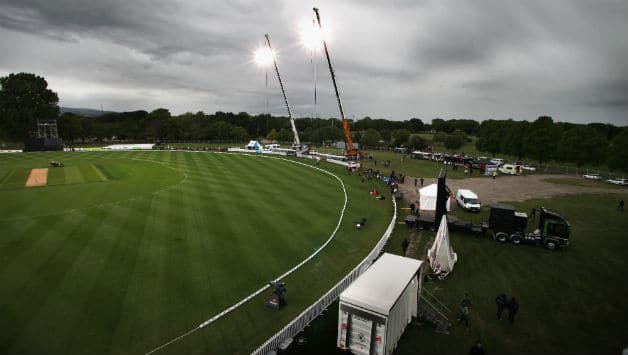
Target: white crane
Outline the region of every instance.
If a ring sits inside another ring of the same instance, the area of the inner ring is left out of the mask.
[[[280,86],[290,121],[292,130],[294,135],[294,139],[292,148],[302,153],[308,147],[302,146],[296,127],[294,118],[292,116],[290,107],[287,98],[282,79],[279,72],[277,63],[270,41],[269,34],[265,34],[266,43],[270,52],[272,56],[274,67]]]

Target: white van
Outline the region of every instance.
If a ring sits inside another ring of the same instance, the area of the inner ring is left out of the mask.
[[[469,211],[478,212],[480,211],[481,205],[477,195],[470,190],[464,189],[460,189],[457,191],[456,200],[457,204],[465,210]]]
[[[512,164],[505,164],[501,166],[498,169],[500,173],[508,175],[520,175],[522,171],[520,165]]]

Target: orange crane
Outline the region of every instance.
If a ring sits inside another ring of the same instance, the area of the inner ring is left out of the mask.
[[[339,94],[336,82],[335,75],[331,62],[327,44],[324,38],[323,41],[323,45],[328,65],[330,72],[335,93],[341,117],[346,140],[348,148],[344,155],[348,157],[361,158],[366,154],[358,150],[353,144],[350,130],[349,123],[345,117]],[[322,30],[321,22],[318,8],[313,8],[319,28]]]

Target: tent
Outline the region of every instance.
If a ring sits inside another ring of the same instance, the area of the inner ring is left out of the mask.
[[[253,150],[262,150],[262,145],[256,140],[252,140],[246,145],[246,149]]]
[[[438,188],[437,184],[432,184],[419,189],[420,198],[419,203],[419,207],[421,211],[435,211],[437,202],[437,192]],[[450,211],[450,197],[447,201],[446,206],[447,211]]]
[[[447,219],[446,215],[443,215],[434,243],[428,252],[429,261],[432,269],[436,269],[436,265],[440,263],[441,270],[448,273],[452,271],[455,263],[457,262],[457,254],[453,251],[449,237]]]

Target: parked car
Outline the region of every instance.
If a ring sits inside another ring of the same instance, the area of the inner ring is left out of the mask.
[[[624,186],[628,186],[628,179],[622,178],[612,178],[607,180],[605,181],[616,185]]]
[[[529,165],[523,164],[525,165],[521,165],[521,169],[528,171],[532,171],[532,172],[536,171],[536,167],[532,166],[533,165]]]
[[[499,165],[497,166],[504,164],[504,160],[500,158],[494,158],[490,159],[490,163],[491,162],[494,164]]]
[[[602,177],[598,174],[586,174],[582,176],[586,179],[592,180],[601,181]]]

